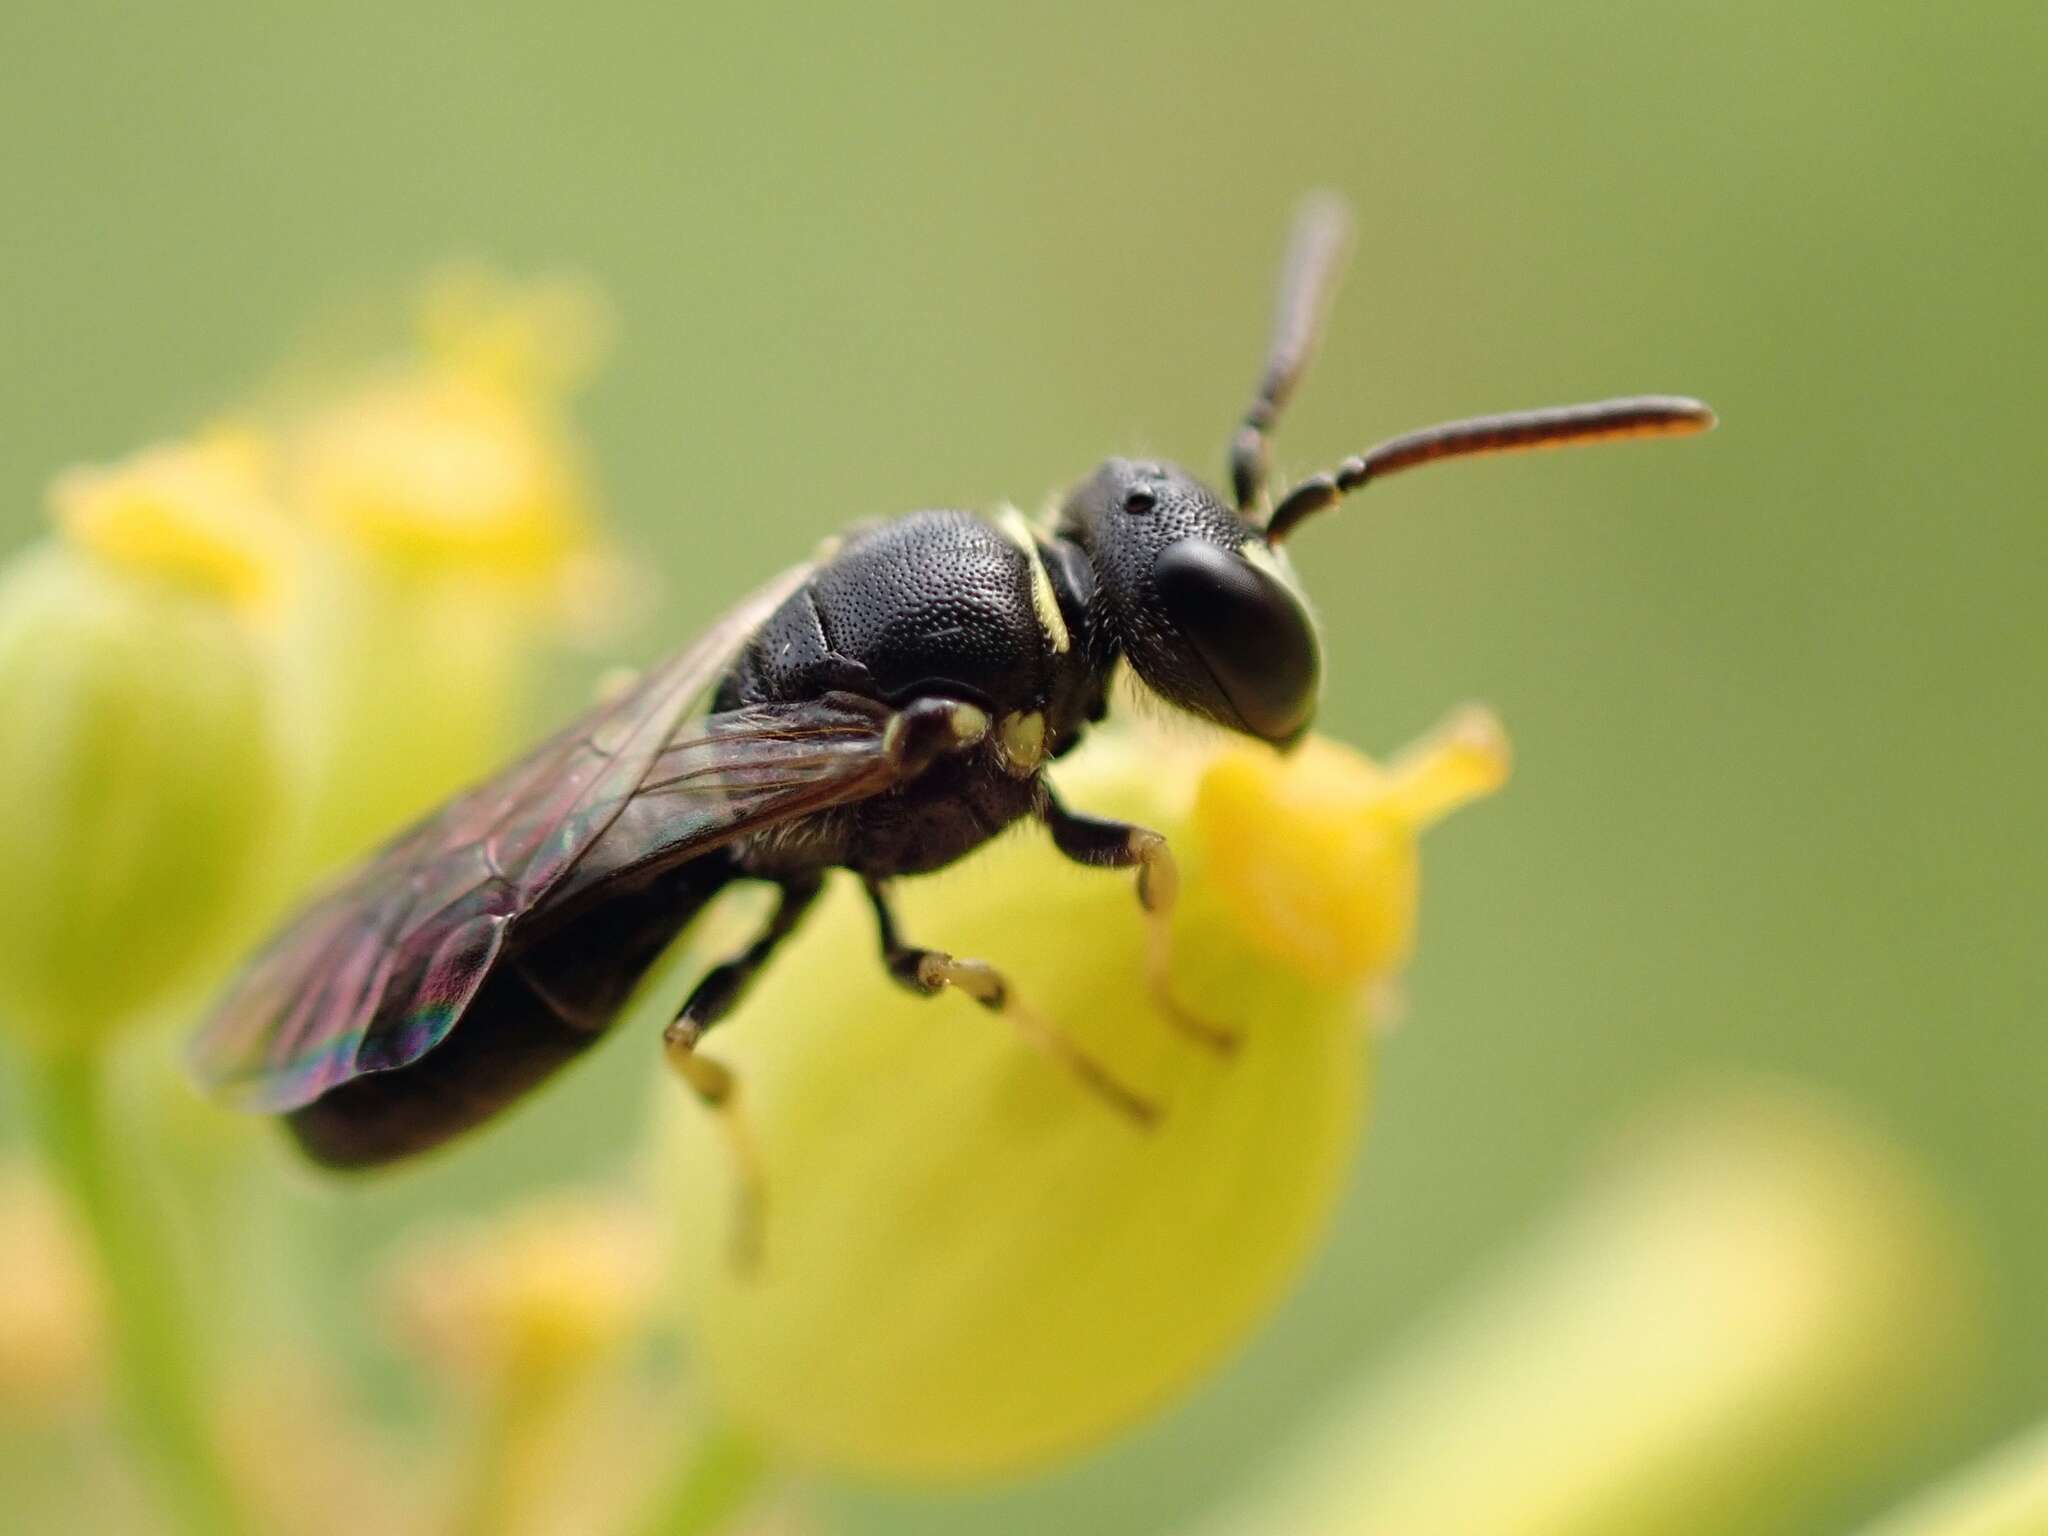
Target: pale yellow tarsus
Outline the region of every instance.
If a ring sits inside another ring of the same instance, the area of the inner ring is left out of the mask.
[[[1137,888],[1147,927],[1146,980],[1156,1005],[1174,1030],[1224,1056],[1235,1052],[1242,1041],[1234,1030],[1211,1022],[1186,1008],[1175,997],[1172,987],[1172,916],[1179,892],[1178,866],[1163,835],[1141,828],[1132,834],[1131,846],[1139,861]]]
[[[762,1260],[765,1228],[766,1186],[757,1144],[739,1104],[737,1080],[729,1067],[695,1051],[697,1034],[679,1020],[664,1033],[664,1048],[671,1066],[714,1117],[730,1148],[735,1176],[735,1201],[730,1238],[733,1267],[746,1274],[759,1270]]]
[[[988,715],[976,705],[957,703],[953,706],[949,719],[950,726],[957,741],[964,746],[981,741],[988,733],[990,723]]]
[[[1020,1003],[999,973],[986,962],[928,952],[919,960],[917,975],[920,985],[932,990],[954,987],[1009,1021],[1024,1039],[1124,1117],[1144,1128],[1153,1125],[1160,1116],[1159,1105],[1122,1082],[1115,1074],[1045,1018]]]
[[[1017,778],[1027,778],[1037,771],[1045,757],[1045,718],[1041,711],[1006,714],[999,723],[998,738],[1004,770]]]

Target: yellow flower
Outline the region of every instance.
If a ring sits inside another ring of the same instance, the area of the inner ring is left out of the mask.
[[[792,951],[710,1043],[737,1072],[765,1177],[764,1264],[748,1274],[727,1263],[728,1172],[708,1117],[689,1104],[675,1111],[674,1199],[689,1241],[681,1261],[696,1345],[726,1412],[781,1453],[870,1475],[944,1481],[997,1475],[1079,1451],[1161,1407],[1233,1348],[1280,1297],[1316,1243],[1351,1159],[1365,1088],[1364,994],[1407,954],[1415,896],[1414,835],[1424,823],[1503,778],[1505,746],[1488,718],[1474,714],[1388,770],[1321,739],[1284,758],[1253,746],[1185,747],[1106,732],[1061,769],[1069,803],[1164,831],[1184,869],[1171,969],[1179,1003],[1241,1033],[1242,1047],[1228,1060],[1171,1029],[1145,986],[1145,930],[1128,877],[1067,865],[1039,838],[1018,834],[940,877],[903,883],[901,913],[912,941],[987,959],[1007,971],[1022,1001],[1166,1109],[1155,1129],[1139,1129],[987,1013],[958,998],[912,999],[882,976],[869,912],[851,887],[835,888]]]
[[[13,1162],[0,1167],[0,1298],[0,1419],[50,1419],[76,1404],[90,1392],[98,1376],[104,1324],[98,1288],[79,1239],[53,1189],[29,1167]]]
[[[387,1308],[398,1330],[421,1356],[467,1393],[474,1410],[473,1443],[450,1491],[455,1503],[446,1526],[481,1536],[535,1529],[534,1517],[562,1478],[573,1404],[585,1400],[593,1371],[627,1344],[647,1316],[661,1263],[655,1227],[647,1212],[622,1202],[564,1194],[540,1200],[484,1223],[422,1240],[400,1256],[386,1279]]]
[[[296,499],[312,520],[398,570],[547,591],[593,544],[590,502],[581,457],[562,408],[566,389],[589,370],[602,348],[603,320],[596,298],[578,285],[557,283],[522,288],[478,271],[446,274],[429,289],[421,319],[423,352],[411,363],[329,403],[302,424],[292,443],[291,469]]]
[[[314,421],[299,448],[297,493],[315,521],[397,567],[425,575],[456,571],[475,578],[537,583],[556,574],[587,538],[581,480],[559,426],[542,404],[484,379],[431,372],[378,385],[342,401]]]
[[[394,1326],[419,1354],[452,1379],[490,1392],[556,1384],[601,1360],[626,1341],[646,1316],[659,1266],[654,1229],[642,1212],[613,1200],[563,1195],[536,1202],[487,1222],[421,1239],[398,1257],[387,1279],[386,1296]]]
[[[1713,1094],[1656,1115],[1524,1253],[1366,1382],[1235,1508],[1201,1529],[1204,1536],[1283,1532],[1368,1536],[1617,1536],[1638,1532],[1732,1533],[1797,1524],[1807,1499],[1880,1460],[1926,1421],[1967,1357],[1972,1315],[1963,1246],[1916,1170],[1865,1129],[1788,1090],[1754,1087]]]
[[[434,275],[424,289],[419,309],[419,332],[426,352],[444,369],[536,398],[563,393],[583,382],[597,368],[610,344],[613,317],[599,295],[587,284],[567,277],[518,283],[482,266],[455,264]]]
[[[319,868],[353,856],[444,796],[493,768],[511,745],[535,644],[551,633],[591,619],[611,593],[613,567],[599,537],[578,445],[564,408],[564,392],[591,364],[600,344],[596,303],[583,289],[559,284],[524,289],[474,273],[442,280],[424,308],[420,356],[309,413],[286,434],[283,474],[293,505],[318,538],[296,647],[319,777],[311,818],[311,860]]]
[[[289,568],[288,534],[266,485],[267,444],[247,431],[225,427],[194,441],[156,446],[112,466],[84,466],[66,472],[52,485],[51,500],[55,520],[73,547],[90,552],[111,566],[182,585],[198,593],[259,613],[273,604]]]
[[[61,537],[18,556],[0,575],[0,805],[0,933],[0,1016],[48,1041],[82,1042],[159,1004],[220,948],[262,874],[283,793],[284,767],[273,714],[270,653],[251,617],[277,595],[288,567],[289,535],[265,501],[245,443],[218,440],[150,450],[115,468],[74,471],[59,480],[52,499]]]

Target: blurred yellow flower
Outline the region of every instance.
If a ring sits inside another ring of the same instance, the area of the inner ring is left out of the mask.
[[[471,274],[437,284],[422,315],[422,353],[410,364],[265,420],[265,436],[232,425],[59,477],[50,494],[57,535],[0,569],[0,958],[0,1021],[32,1042],[41,1132],[88,1231],[109,1306],[127,1430],[144,1449],[167,1515],[194,1530],[234,1529],[243,1491],[218,1460],[205,1348],[161,1214],[125,1165],[101,1047],[116,1028],[176,1003],[247,935],[260,905],[393,831],[414,812],[493,765],[507,747],[536,641],[567,623],[605,565],[561,396],[593,362],[602,327],[593,301],[564,285],[525,290]],[[516,1373],[587,1346],[603,1307],[587,1285],[581,1324],[565,1300],[552,1312],[507,1293],[501,1345],[525,1327]]]
[[[542,402],[466,374],[430,372],[376,385],[339,402],[310,423],[295,462],[295,492],[318,525],[356,542],[380,560],[425,574],[456,571],[470,577],[536,584],[555,575],[586,540],[584,496],[566,441]]]
[[[525,587],[539,596],[558,585],[575,560],[594,549],[590,500],[579,449],[562,409],[567,390],[590,370],[602,349],[605,328],[599,300],[580,285],[556,282],[521,286],[478,270],[447,273],[429,287],[420,318],[422,350],[415,360],[313,410],[292,436],[289,468],[295,501],[312,521],[399,570]]]
[[[563,1472],[573,1424],[568,1408],[584,1397],[593,1372],[631,1341],[648,1317],[661,1264],[658,1230],[648,1211],[607,1196],[564,1194],[534,1201],[474,1227],[425,1236],[396,1258],[385,1279],[386,1308],[398,1333],[439,1373],[465,1391],[475,1411],[474,1443],[455,1484],[449,1529],[478,1536],[506,1536],[531,1529]]]
[[[1322,739],[1285,758],[1251,746],[1187,746],[1105,731],[1061,768],[1062,794],[1075,806],[1163,830],[1185,871],[1171,969],[1179,1002],[1243,1034],[1228,1060],[1171,1029],[1146,987],[1145,928],[1128,879],[1068,865],[1038,838],[1018,835],[899,893],[910,938],[999,964],[1025,1003],[1167,1109],[1155,1129],[1140,1129],[965,999],[912,999],[882,975],[869,912],[849,885],[832,890],[795,949],[712,1041],[737,1072],[766,1178],[765,1264],[746,1274],[727,1263],[728,1170],[708,1118],[671,1089],[675,1216],[690,1237],[680,1261],[696,1346],[725,1412],[779,1453],[872,1475],[941,1481],[993,1476],[1076,1452],[1161,1407],[1232,1348],[1275,1303],[1316,1243],[1351,1159],[1365,1085],[1364,992],[1406,956],[1415,896],[1414,836],[1422,825],[1504,777],[1505,745],[1489,718],[1473,714],[1387,770]]]
[[[54,519],[72,546],[90,552],[112,566],[185,585],[200,594],[259,611],[273,604],[290,569],[289,529],[281,517],[267,481],[269,450],[264,440],[242,429],[222,428],[192,441],[155,446],[111,466],[82,466],[63,473],[51,488]]]
[[[1916,1170],[1871,1132],[1788,1090],[1748,1086],[1677,1105],[1647,1121],[1596,1181],[1546,1227],[1532,1247],[1369,1380],[1202,1536],[1281,1532],[1318,1536],[1631,1536],[1639,1532],[1742,1533],[1799,1518],[1809,1497],[1874,1464],[1929,1418],[1968,1357],[1974,1319],[1966,1249]]]
[[[419,308],[419,332],[424,349],[442,368],[535,398],[563,394],[586,380],[608,352],[614,324],[610,310],[593,286],[570,277],[518,282],[481,265],[456,263],[435,274],[424,287]]]
[[[246,1360],[220,1386],[212,1417],[218,1423],[223,1455],[250,1529],[264,1536],[425,1536],[434,1529],[424,1518],[416,1468],[398,1458],[362,1418],[325,1359],[288,1349],[269,1349],[260,1361]]]
[[[318,870],[360,853],[419,812],[495,766],[512,744],[536,643],[553,632],[595,621],[614,594],[615,567],[599,534],[580,451],[565,410],[565,391],[591,367],[602,345],[602,314],[595,297],[573,284],[519,285],[466,271],[434,284],[421,316],[422,347],[417,357],[305,412],[284,434],[283,475],[291,503],[316,536],[297,650],[318,779],[310,819],[311,862]]]
[[[0,933],[0,1016],[47,1041],[79,1042],[144,1013],[217,953],[261,878],[286,791],[287,769],[273,708],[272,651],[250,617],[279,592],[289,573],[290,533],[265,498],[248,441],[219,439],[152,449],[112,468],[70,471],[52,492],[60,537],[17,556],[0,574],[0,804]]]
[[[385,1297],[393,1326],[422,1358],[456,1382],[494,1392],[559,1382],[595,1364],[626,1342],[648,1314],[659,1270],[658,1234],[650,1215],[613,1197],[560,1195],[526,1205],[487,1222],[421,1237],[397,1256],[386,1278]]]
[[[54,1189],[30,1166],[17,1162],[0,1163],[0,1299],[0,1420],[38,1420],[56,1417],[85,1399],[96,1385],[103,1343],[104,1322],[99,1289],[77,1233]]]

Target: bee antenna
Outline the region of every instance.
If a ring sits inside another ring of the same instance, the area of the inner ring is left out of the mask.
[[[1352,242],[1352,220],[1348,204],[1334,192],[1311,193],[1300,205],[1287,258],[1282,270],[1266,362],[1255,396],[1229,449],[1229,475],[1239,513],[1251,516],[1263,497],[1268,469],[1268,438],[1281,409],[1285,406],[1314,352]]]
[[[1331,507],[1369,482],[1423,464],[1451,458],[1531,450],[1618,439],[1690,435],[1712,429],[1717,420],[1711,408],[1689,397],[1645,395],[1567,406],[1484,416],[1442,424],[1403,434],[1343,461],[1335,470],[1310,477],[1287,493],[1273,510],[1264,530],[1267,542],[1278,544],[1305,518]]]

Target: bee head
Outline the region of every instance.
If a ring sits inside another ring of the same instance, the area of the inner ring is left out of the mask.
[[[1286,748],[1305,734],[1314,714],[1320,679],[1319,649],[1313,622],[1283,560],[1260,533],[1192,475],[1169,463],[1110,459],[1069,495],[1061,510],[1058,531],[1086,552],[1095,571],[1099,615],[1142,681],[1172,705],[1236,731]]]
[[[1275,500],[1267,485],[1270,435],[1310,358],[1350,240],[1349,211],[1334,197],[1319,194],[1305,201],[1283,273],[1266,365],[1228,451],[1232,504],[1176,465],[1112,458],[1071,492],[1062,507],[1057,532],[1087,555],[1097,584],[1091,607],[1103,634],[1152,690],[1181,709],[1284,748],[1304,735],[1314,715],[1321,675],[1314,624],[1279,547],[1302,525],[1377,480],[1425,464],[1470,456],[1628,438],[1686,435],[1712,428],[1715,414],[1697,399],[1652,394],[1471,418],[1401,434],[1303,480]]]

